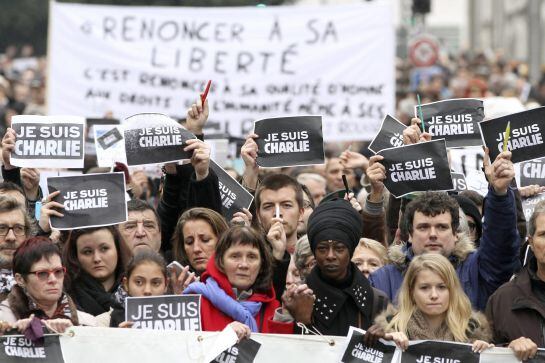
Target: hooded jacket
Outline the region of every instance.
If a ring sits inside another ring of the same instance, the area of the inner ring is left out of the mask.
[[[460,280],[464,291],[468,296],[474,309],[483,311],[490,295],[500,286],[507,281],[519,267],[518,254],[520,243],[516,222],[516,211],[514,195],[510,188],[505,196],[496,195],[490,187],[486,198],[484,213],[483,234],[479,248],[475,249],[473,244],[466,235],[460,234],[454,250],[448,258],[453,264]],[[410,262],[414,256],[410,242],[402,245],[394,245],[390,247],[389,252],[391,263],[381,268],[370,275],[369,280],[373,286],[383,291],[391,300],[395,300],[398,291],[403,280],[403,276]]]
[[[275,310],[280,307],[280,303],[276,300],[274,288],[271,286],[269,290],[265,293],[260,293],[254,292],[246,301],[262,302],[261,311],[254,317],[260,333],[269,333],[292,334],[294,329],[294,323],[285,323],[273,321]],[[204,296],[201,297],[201,322],[203,331],[221,331],[230,323],[234,321],[231,317],[225,314],[215,306]],[[206,271],[201,276],[201,281],[205,282],[209,277],[213,277],[221,288],[231,297],[236,300],[236,297],[233,288],[225,274],[218,269],[215,263],[215,259],[211,257],[208,262]]]

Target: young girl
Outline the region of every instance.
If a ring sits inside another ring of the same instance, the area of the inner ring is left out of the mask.
[[[491,340],[491,332],[485,317],[480,313],[472,311],[470,302],[462,289],[452,263],[440,254],[425,254],[415,257],[412,261],[407,271],[400,290],[398,300],[399,309],[396,313],[391,307],[386,311],[377,317],[376,322],[385,332],[385,339],[394,340],[399,347],[404,350],[408,347],[409,340],[436,340],[472,343],[474,352],[481,352],[494,345],[486,343]]]

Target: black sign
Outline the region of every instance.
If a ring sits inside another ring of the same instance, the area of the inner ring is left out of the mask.
[[[342,363],[362,363],[366,362],[371,363],[388,363],[392,361],[396,347],[391,345],[385,345],[380,341],[376,343],[374,347],[368,347],[363,344],[363,333],[352,329],[352,333],[347,347],[342,358]]]
[[[536,185],[545,186],[545,157],[540,159],[531,160],[520,163],[520,182],[519,186],[523,187],[531,185]]]
[[[460,192],[468,189],[466,179],[464,174],[460,173],[451,172],[452,181],[453,183],[454,191]]]
[[[161,114],[149,113],[132,115],[124,121],[125,128],[124,133],[127,162],[129,166],[163,163],[182,160],[191,158],[191,154],[182,150],[187,140],[196,138],[195,136],[173,120],[167,116]]]
[[[425,130],[431,134],[433,139],[445,139],[448,147],[478,146],[482,144],[478,123],[484,119],[484,108],[482,100],[474,99],[451,99],[422,105],[422,114]],[[420,118],[418,107],[419,106],[415,106],[415,115]]]
[[[105,150],[114,145],[123,139],[123,137],[117,127],[114,127],[114,128],[108,131],[101,136],[97,138],[97,141],[101,147]],[[96,149],[95,152],[96,154]]]
[[[87,127],[85,142],[85,151],[86,155],[96,155],[96,152],[94,140],[94,125],[119,125],[119,119],[101,118],[86,118],[86,129]]]
[[[138,329],[171,330],[201,331],[200,301],[201,295],[164,295],[162,296],[140,297],[128,297],[125,301],[125,320],[134,322],[132,327]]]
[[[21,335],[6,335],[0,337],[1,346],[0,351],[0,362],[5,363],[19,363],[26,362],[55,363],[64,362],[58,335],[45,335],[44,338],[43,343],[35,343]]]
[[[322,127],[322,116],[298,116],[296,117],[285,117],[266,119],[256,121],[254,127],[254,131],[259,137],[256,141],[258,145],[258,153],[257,162],[259,166],[266,167],[279,167],[318,164],[324,164],[324,153]]]
[[[386,115],[382,122],[381,127],[379,133],[375,137],[370,144],[368,148],[372,151],[376,153],[382,150],[387,148],[398,147],[403,146],[403,132],[407,126],[402,123],[390,115]]]
[[[248,209],[253,200],[253,195],[250,193],[234,179],[221,167],[211,160],[210,163],[210,167],[218,177],[220,193],[222,205],[222,214],[225,218],[228,221],[232,219],[234,213],[240,211],[244,208]]]
[[[542,193],[531,197],[522,199],[522,207],[523,211],[526,221],[529,221],[532,214],[537,204],[545,200],[545,193]]]
[[[83,167],[84,151],[84,124],[85,120],[76,116],[73,121],[60,122],[67,117],[25,116],[14,116],[12,124],[12,127],[16,133],[16,140],[14,150],[11,155],[11,161],[13,165],[23,167],[32,167],[79,168]]]
[[[58,229],[70,229],[118,224],[127,221],[127,210],[125,198],[125,182],[123,172],[116,173],[88,174],[75,176],[57,177],[47,177],[47,184],[49,193],[56,191],[62,192],[54,199],[65,206],[61,213],[65,215],[61,217],[51,216],[51,226]]]
[[[449,166],[446,147],[444,139],[420,143],[382,150],[379,154],[385,158],[380,162],[386,167],[386,178],[384,182],[385,186],[392,194],[398,198],[412,192],[421,191],[445,191],[454,189]]]
[[[545,350],[539,348],[534,358],[526,360],[525,362],[528,363],[545,363]]]
[[[498,154],[503,151],[504,136],[507,125],[510,121],[510,134],[508,141],[507,149],[512,152],[512,162],[515,163],[538,158],[545,156],[544,134],[545,132],[545,107],[542,107],[517,113],[502,117],[493,119],[479,123],[481,130],[484,145],[489,148],[491,161],[494,161]]]
[[[241,342],[234,345],[223,352],[211,362],[222,363],[252,363],[254,360],[260,348],[261,344],[251,339],[243,339]]]
[[[402,354],[401,359],[401,363],[435,363],[440,362],[447,363],[479,363],[480,354],[472,352],[472,346],[468,344],[461,344],[437,341],[425,341],[423,342],[410,345]]]

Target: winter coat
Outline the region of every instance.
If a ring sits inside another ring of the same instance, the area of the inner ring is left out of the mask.
[[[466,333],[468,339],[465,343],[472,343],[476,340],[482,340],[486,342],[490,342],[492,338],[491,328],[484,314],[479,312],[473,311],[469,321]],[[390,323],[393,317],[397,314],[397,310],[391,305],[375,319],[375,323],[387,333],[394,331],[391,329],[387,329],[388,324]],[[420,336],[417,334],[412,334],[408,333],[407,336],[410,340],[426,340],[429,338],[424,335]],[[412,318],[408,324],[408,329],[406,330],[413,331],[418,330],[414,325]],[[433,340],[446,340],[439,337]],[[449,332],[449,336],[453,334]]]
[[[473,244],[466,235],[459,234],[459,239],[449,259],[453,264],[460,280],[464,291],[468,296],[474,309],[483,311],[489,297],[495,290],[509,279],[519,266],[518,253],[520,246],[520,242],[516,224],[516,211],[513,191],[509,189],[505,196],[498,196],[490,188],[484,206],[484,213],[483,234],[479,248],[475,249]],[[391,300],[395,300],[398,291],[402,283],[404,274],[410,262],[414,256],[410,243],[400,245],[392,245],[389,250],[389,256],[391,263],[381,268],[370,275],[369,280],[373,286],[383,291]]]
[[[293,333],[294,323],[285,323],[273,321],[273,319],[276,309],[280,307],[280,303],[276,300],[275,294],[273,286],[265,293],[254,292],[246,301],[262,302],[261,309],[254,318],[260,333],[270,333],[289,334]],[[215,306],[203,295],[201,301],[201,322],[203,331],[221,331],[230,323],[234,321],[231,317],[225,314]],[[215,263],[214,258],[210,258],[206,270],[201,276],[201,281],[205,282],[209,277],[213,277],[220,287],[231,297],[236,300],[232,285],[229,282],[226,275],[218,269]]]
[[[357,268],[354,263],[350,263],[351,273],[351,281],[348,281],[345,288],[340,288],[325,281],[321,276],[318,266],[315,266],[307,278],[307,286],[312,289],[316,298],[312,318],[312,324],[321,334],[326,335],[346,336],[351,325],[362,329],[366,329],[370,327],[376,315],[382,311],[388,305],[388,299],[385,294],[378,290],[372,288],[367,279]]]
[[[521,337],[527,337],[537,344],[541,348],[545,348],[545,341],[544,337],[545,329],[545,303],[538,298],[532,290],[532,279],[537,278],[535,275],[535,257],[532,262],[526,267],[511,281],[500,287],[490,298],[486,308],[486,314],[492,326],[493,332],[493,342],[496,344],[507,345],[512,341]]]

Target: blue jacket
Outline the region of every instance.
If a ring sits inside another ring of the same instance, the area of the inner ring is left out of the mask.
[[[463,288],[470,300],[474,309],[484,310],[489,297],[499,286],[508,281],[519,265],[518,257],[520,242],[516,222],[516,210],[514,192],[509,188],[507,195],[498,197],[490,187],[484,203],[484,215],[483,232],[479,248],[475,249],[473,245],[466,236],[461,235],[452,254],[449,258],[455,267]],[[371,274],[369,278],[372,286],[385,292],[391,301],[395,301],[396,296],[403,280],[403,275],[414,255],[409,243],[390,247],[389,256],[392,262]]]

